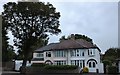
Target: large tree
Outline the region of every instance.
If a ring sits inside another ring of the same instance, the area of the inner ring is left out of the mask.
[[[29,58],[29,56],[33,50],[33,47],[38,40],[42,39],[46,39],[48,37],[48,33],[53,34],[57,34],[61,32],[60,28],[59,30],[59,24],[60,26],[59,21],[60,13],[58,12],[56,12],[56,8],[51,4],[50,3],[46,3],[46,4],[42,2],[20,2],[16,3],[14,2],[10,2],[6,4],[4,4],[4,12],[2,14],[5,19],[5,22],[7,22],[7,25],[12,32],[12,34],[13,34],[15,38],[14,39],[15,47],[16,45],[18,49],[22,52],[23,56],[23,62],[22,66],[26,66],[26,63]]]
[[[103,61],[107,61],[112,64],[113,63],[114,63],[117,58],[120,58],[120,48],[109,48],[105,53],[103,56],[103,60],[102,58]]]
[[[9,41],[9,39],[7,35],[8,34],[7,29],[7,25],[4,20],[4,18],[2,18],[2,62],[4,62],[10,61],[14,59],[15,57],[14,49],[12,45],[9,45],[8,39]],[[3,63],[3,64],[4,64],[5,63]]]
[[[93,43],[92,39],[87,36],[79,34],[72,34],[67,37],[63,36],[58,40],[62,41],[60,40],[66,40],[71,39],[71,38],[75,40],[78,39],[83,39],[89,42]]]

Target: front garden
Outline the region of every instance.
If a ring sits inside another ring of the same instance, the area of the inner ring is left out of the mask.
[[[43,73],[79,73],[80,69],[78,66],[72,65],[58,65],[60,66],[56,65],[51,65],[45,64],[35,63],[33,64],[29,67],[27,67],[23,70],[25,71],[21,71],[28,75],[30,74]]]

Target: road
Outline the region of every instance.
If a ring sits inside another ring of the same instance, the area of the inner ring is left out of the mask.
[[[85,74],[66,74],[68,73],[64,74],[60,73],[62,74],[57,73],[59,74],[55,74],[51,73],[53,74],[28,74],[31,75],[120,75],[120,74],[94,74],[96,73],[92,74],[93,73]],[[4,72],[3,71],[1,75],[26,75],[24,74],[20,74],[20,72],[8,71]]]

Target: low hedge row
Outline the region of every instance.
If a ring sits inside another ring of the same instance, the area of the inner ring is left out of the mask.
[[[30,66],[35,67],[43,67],[49,64],[41,63],[34,63]]]
[[[41,67],[47,70],[64,70],[62,69],[67,70],[71,70],[79,68],[77,67],[79,66],[71,65],[58,65],[60,66],[56,65],[51,65],[45,64],[41,63],[43,64],[39,63],[35,63],[30,66],[35,67]]]
[[[67,70],[71,70],[79,68],[77,67],[79,66],[71,65],[58,65],[60,66],[56,65],[47,65],[43,68],[49,70],[64,70],[62,69]]]

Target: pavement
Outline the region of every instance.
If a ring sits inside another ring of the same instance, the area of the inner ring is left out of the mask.
[[[20,72],[12,71],[2,71],[2,74],[0,75],[21,75]]]

